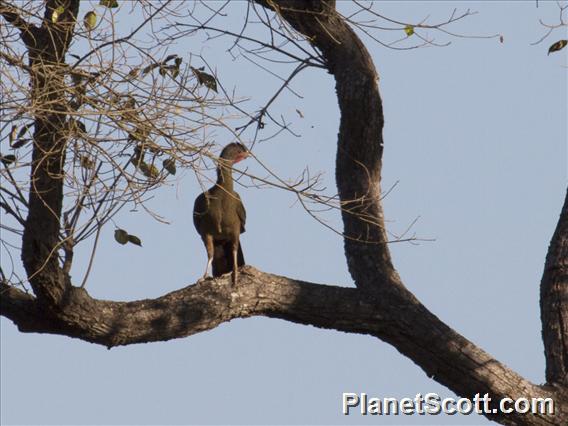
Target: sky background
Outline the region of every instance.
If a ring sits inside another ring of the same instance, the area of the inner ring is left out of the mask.
[[[566,29],[558,30],[542,44],[531,46],[544,32],[538,21],[558,22],[558,7],[554,2],[518,2],[412,2],[380,3],[380,12],[396,20],[416,22],[430,14],[430,22],[445,20],[454,8],[479,11],[451,28],[465,34],[502,34],[505,41],[453,38],[430,32],[440,42],[451,41],[449,47],[394,51],[363,37],[377,67],[385,114],[383,190],[397,184],[384,201],[388,230],[400,234],[419,216],[412,230],[420,238],[434,241],[391,244],[394,263],[407,287],[442,320],[535,384],[544,382],[544,362],[539,309],[539,285],[547,248],[555,227],[566,190],[567,93],[566,50],[547,56],[548,45],[566,36]],[[363,392],[376,397],[412,397],[434,391],[444,398],[455,394],[430,379],[415,364],[378,339],[263,318],[236,320],[196,336],[165,342],[108,349],[68,337],[19,333],[9,319],[1,318],[1,424],[488,424],[482,416],[404,416],[376,417],[341,414],[341,392]],[[191,212],[194,200],[201,190],[192,173],[180,173],[174,185],[159,191],[152,203],[172,224],[160,225],[142,212],[122,212],[114,222],[143,239],[144,247],[116,245],[110,225],[101,234],[96,262],[86,288],[93,297],[117,300],[153,298],[195,282],[201,276],[206,258],[202,243],[193,227]],[[247,231],[241,238],[247,263],[264,271],[315,282],[352,287],[340,237],[311,219],[291,195],[275,189],[237,188],[247,208]],[[317,68],[302,73],[291,85],[303,98],[286,93],[274,104],[273,115],[285,114],[300,137],[282,133],[274,139],[254,145],[254,154],[282,176],[294,178],[308,165],[312,172],[321,171],[329,192],[334,193],[334,160],[339,117],[332,76]],[[172,53],[201,53],[215,67],[222,84],[249,98],[248,109],[257,110],[268,100],[280,82],[245,60],[233,60],[225,52],[231,40],[218,39],[205,45],[195,36]],[[242,22],[245,3],[235,1],[226,17],[220,17],[216,24],[237,29]],[[90,249],[89,243],[77,252],[73,273],[75,281],[82,279]],[[136,25],[135,16],[121,15],[119,22],[126,30]],[[251,173],[263,174],[252,158],[246,163]],[[331,214],[328,223],[341,229],[339,215]],[[351,2],[338,2],[339,9],[347,13]],[[220,138],[218,148],[231,141]],[[80,17],[89,9],[83,5]]]

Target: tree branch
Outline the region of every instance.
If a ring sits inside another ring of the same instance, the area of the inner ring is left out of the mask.
[[[512,372],[497,371],[505,367],[450,328],[430,312],[406,289],[393,265],[387,243],[380,186],[383,146],[382,132],[384,121],[377,73],[371,57],[362,42],[335,9],[335,1],[256,0],[257,2],[279,14],[321,52],[330,72],[334,75],[341,116],[336,162],[336,179],[342,210],[345,252],[349,269],[357,287],[366,292],[369,299],[380,298],[377,308],[383,320],[392,323],[390,327],[378,336],[395,347],[419,365],[431,377],[463,396],[471,396],[483,389],[491,389],[491,395],[500,394],[504,396],[522,393],[524,379]],[[496,376],[502,374],[513,379],[510,383],[496,389],[493,385]],[[502,416],[487,416],[502,422],[510,421]],[[515,419],[518,424],[527,423],[526,419]],[[466,356],[453,357],[454,351]],[[401,334],[411,336],[410,340],[402,338]],[[474,372],[486,371],[478,377]],[[559,332],[566,336],[567,328]]]
[[[65,334],[63,324],[56,318],[50,315],[47,310],[41,308],[35,297],[21,290],[2,281],[0,284],[0,315],[10,319],[17,325],[19,330],[23,332],[28,332],[54,334]]]
[[[541,308],[542,334],[545,348],[546,366],[546,376],[547,382],[568,385],[568,192],[567,192],[558,223],[550,244],[546,259],[541,285],[540,302]]]
[[[4,0],[0,0],[0,15],[2,15],[5,20],[11,24],[20,31],[21,38],[27,46],[33,46],[35,42],[36,38],[35,33],[36,35],[37,28],[36,26],[27,22],[20,14],[18,8],[5,2]]]
[[[420,365],[429,376],[454,389],[458,388],[460,395],[473,397],[476,393],[489,393],[494,401],[504,397],[557,397],[553,391],[535,385],[527,381],[445,325],[421,305],[409,303],[403,299],[387,299],[376,294],[369,294],[357,289],[316,284],[264,273],[248,266],[241,271],[238,287],[232,287],[228,277],[204,280],[156,299],[130,302],[117,302],[92,299],[84,289],[73,287],[55,315],[41,307],[35,298],[5,284],[1,285],[0,314],[10,318],[23,332],[57,333],[110,347],[184,337],[214,328],[233,319],[263,316],[339,331],[372,335],[392,344]],[[542,415],[526,416],[512,413],[506,416],[500,413],[494,416],[502,422],[514,424],[549,424],[556,419]],[[557,416],[568,414],[557,407]]]
[[[1,284],[0,313],[15,322],[22,331],[62,334],[109,347],[184,337],[213,328],[232,319],[263,316],[352,333],[369,334],[391,344],[421,367],[428,376],[465,397],[488,393],[495,402],[502,398],[555,398],[555,416],[494,413],[487,416],[503,424],[568,424],[568,398],[565,387],[541,387],[530,383],[450,328],[428,310],[405,288],[393,266],[388,248],[381,199],[380,179],[383,147],[382,127],[384,123],[377,75],[372,59],[359,38],[336,11],[334,1],[257,0],[264,6],[275,10],[320,51],[330,72],[334,75],[341,116],[336,165],[336,179],[341,201],[347,263],[357,289],[319,285],[263,273],[249,267],[242,269],[238,287],[231,287],[227,278],[204,280],[156,299],[131,302],[117,302],[92,299],[85,289],[73,287],[53,255],[59,244],[65,140],[61,134],[66,114],[64,99],[55,89],[63,85],[62,73],[48,81],[40,75],[33,82],[34,90],[47,92],[56,109],[52,115],[36,117],[29,209],[23,240],[22,258],[37,298],[30,296],[5,283]],[[65,30],[52,29],[55,33],[49,54],[35,50],[31,61],[61,65],[72,33],[72,25]],[[74,0],[66,11],[65,22],[74,22],[79,4]],[[554,267],[545,269],[545,274],[558,270],[561,263],[553,253],[550,263]],[[553,288],[554,292],[544,292],[560,299],[567,296]],[[565,289],[565,282],[553,277],[552,282]],[[564,260],[565,244],[555,243],[561,248],[559,256]],[[554,366],[551,375],[558,383],[557,370]],[[562,236],[568,221],[561,219]],[[567,333],[560,329],[561,338]]]
[[[34,47],[28,47],[28,54],[32,67],[39,71],[31,76],[31,85],[36,109],[34,113],[34,140],[31,165],[28,210],[22,241],[22,261],[35,294],[40,299],[45,299],[47,307],[54,309],[64,297],[71,284],[69,277],[59,266],[57,253],[61,245],[60,234],[63,194],[64,168],[68,135],[65,131],[68,107],[65,95],[65,55],[71,42],[79,8],[79,0],[47,0],[42,27],[38,29]],[[64,11],[56,22],[52,22],[52,16],[57,7],[63,7]],[[42,112],[42,106],[49,105],[48,113]]]
[[[377,84],[378,76],[371,57],[362,42],[336,10],[334,1],[310,2],[300,2],[293,0],[258,2],[262,5],[274,9],[321,52],[329,71],[335,76],[336,89],[341,115],[336,162],[336,180],[341,204],[344,227],[345,252],[349,269],[357,287],[371,291],[391,289],[393,281],[402,290],[403,286],[393,265],[387,245],[388,241],[381,202],[380,176],[382,164],[383,140],[382,131],[384,123],[382,103]]]

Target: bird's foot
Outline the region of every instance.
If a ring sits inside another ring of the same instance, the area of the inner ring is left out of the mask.
[[[255,275],[254,271],[255,271],[254,267],[253,267],[249,265],[244,265],[240,267],[239,268],[239,273],[240,275],[253,276]]]

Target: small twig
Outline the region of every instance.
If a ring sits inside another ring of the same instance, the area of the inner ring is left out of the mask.
[[[93,247],[89,261],[88,267],[84,277],[80,286],[80,288],[84,288],[92,267],[95,255],[99,237],[101,228],[102,228],[102,225],[98,224],[94,242]]]

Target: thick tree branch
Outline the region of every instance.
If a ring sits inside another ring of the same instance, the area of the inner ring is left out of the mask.
[[[131,302],[117,302],[92,299],[85,290],[73,287],[56,316],[47,310],[42,310],[36,299],[14,288],[2,286],[0,313],[9,318],[23,331],[61,334],[110,347],[114,346],[165,340],[187,336],[211,329],[235,318],[263,316],[345,332],[371,335],[393,344],[403,353],[418,362],[428,375],[454,388],[459,385],[463,395],[472,396],[478,393],[489,393],[494,400],[505,397],[559,397],[554,391],[531,384],[446,326],[419,304],[409,304],[404,300],[386,299],[376,294],[368,294],[356,289],[315,284],[264,273],[246,266],[241,272],[238,287],[231,287],[230,278],[208,279],[156,299]],[[504,423],[517,424],[555,424],[559,417],[508,415],[497,414],[495,418]],[[561,409],[557,401],[557,416],[568,414]],[[448,384],[447,375],[456,378]]]
[[[558,223],[550,244],[546,259],[544,271],[541,283],[541,296],[540,300],[541,308],[542,332],[545,347],[546,365],[546,376],[547,382],[568,385],[568,192],[567,192]]]
[[[463,396],[488,393],[496,401],[502,398],[553,397],[557,403],[555,416],[494,413],[487,416],[504,424],[568,424],[568,399],[564,386],[539,387],[527,381],[450,328],[422,305],[403,285],[392,263],[388,248],[381,202],[380,177],[383,146],[383,115],[376,70],[369,54],[357,36],[337,12],[333,1],[257,0],[261,4],[276,11],[320,51],[330,72],[334,75],[341,116],[336,165],[336,179],[342,206],[346,258],[357,289],[327,286],[293,280],[259,272],[250,267],[243,270],[236,288],[231,287],[227,279],[206,280],[156,299],[131,302],[115,302],[92,299],[84,289],[73,287],[54,255],[60,244],[62,186],[66,141],[63,131],[66,117],[66,104],[57,85],[64,85],[62,67],[78,9],[78,1],[67,0],[65,14],[57,25],[50,25],[49,11],[54,2],[49,0],[40,41],[43,49],[30,49],[31,64],[42,69],[32,80],[34,100],[52,104],[51,113],[36,116],[29,207],[23,240],[22,259],[35,294],[35,298],[5,284],[1,285],[0,313],[14,321],[21,330],[61,334],[110,347],[183,337],[213,328],[226,321],[258,315],[347,332],[369,334],[391,344],[421,367],[431,377]],[[565,221],[561,220],[559,238],[554,238],[551,259],[544,274],[553,274],[551,279],[543,277],[543,304],[564,307],[559,301],[566,297],[564,276],[550,271],[563,271]],[[563,383],[559,375],[566,371],[566,348],[554,349],[565,344],[566,329],[558,328],[559,337],[550,337],[552,344],[550,381]],[[565,327],[566,317],[553,314],[550,323]]]
[[[491,389],[491,394],[522,393],[524,386],[510,387],[493,387],[495,377],[491,374],[474,377],[463,373],[467,370],[479,371],[481,367],[497,363],[481,350],[451,329],[420,304],[404,286],[392,263],[387,243],[381,198],[380,181],[382,164],[383,138],[382,132],[384,121],[377,74],[371,57],[359,38],[335,10],[335,1],[257,0],[263,6],[273,9],[320,50],[330,72],[334,75],[341,116],[336,162],[336,180],[342,205],[345,240],[345,252],[349,269],[356,285],[374,299],[378,293],[384,302],[379,311],[385,320],[393,321],[393,329],[379,337],[388,342],[423,368],[428,375],[463,396],[471,396],[481,389]],[[467,356],[458,360],[451,357],[452,351],[459,351]],[[411,335],[411,340],[400,339],[398,333]],[[402,316],[408,323],[402,326],[400,312],[406,312]],[[559,331],[566,338],[567,328]],[[501,423],[509,420],[496,417]],[[437,348],[432,354],[430,345]],[[515,374],[514,382],[521,379]],[[396,306],[397,311],[392,311],[391,306]]]
[[[400,282],[393,266],[387,244],[388,240],[385,229],[383,209],[380,200],[380,179],[383,144],[382,128],[384,123],[381,100],[377,84],[378,76],[371,57],[362,42],[336,10],[334,1],[309,1],[283,0],[279,1],[258,1],[261,5],[272,8],[310,41],[321,52],[329,71],[335,76],[337,94],[341,115],[336,162],[336,180],[342,207],[345,241],[345,251],[349,270],[357,287],[367,290],[391,290],[393,280]]]
[[[65,334],[65,328],[62,322],[50,315],[47,310],[42,308],[38,303],[36,298],[4,282],[0,282],[0,315],[10,319],[17,325],[19,330],[23,332],[45,333],[52,334]]]
[[[35,294],[41,300],[50,301],[45,306],[54,308],[61,302],[70,286],[69,278],[59,266],[57,253],[61,246],[60,235],[65,156],[68,134],[65,130],[68,107],[65,95],[65,55],[71,41],[79,7],[79,0],[47,0],[42,27],[37,31],[35,45],[28,48],[28,54],[32,68],[36,71],[31,75],[32,95],[36,104],[36,112],[34,118],[34,130],[31,175],[27,216],[22,241],[22,261]],[[54,23],[51,17],[57,7],[63,7],[64,11]]]
[[[23,19],[18,8],[17,8],[3,0],[0,0],[0,15],[2,15],[5,20],[11,24],[20,31],[21,38],[27,46],[33,46],[35,42],[36,38],[37,27]]]

